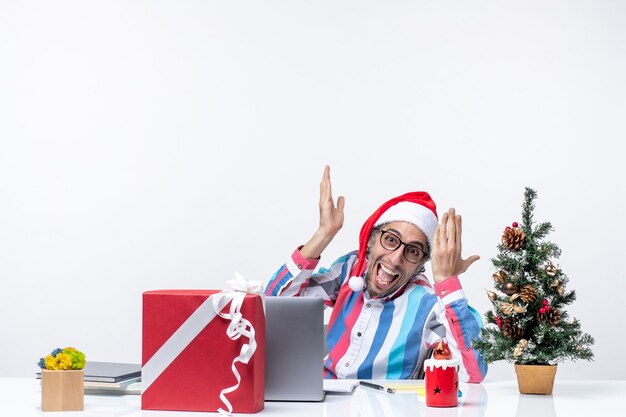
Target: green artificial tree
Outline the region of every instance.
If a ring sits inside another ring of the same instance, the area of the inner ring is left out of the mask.
[[[534,202],[538,194],[532,189],[526,187],[521,226],[516,222],[504,230],[501,242],[498,246],[499,254],[492,261],[496,271],[493,275],[495,291],[486,291],[494,308],[485,314],[486,324],[473,345],[484,357],[487,363],[504,360],[522,365],[553,365],[566,360],[593,360],[593,354],[590,348],[594,341],[590,335],[582,332],[578,319],[571,319],[564,308],[575,300],[575,291],[567,291],[568,276],[554,262],[562,254],[557,244],[543,240],[553,228],[549,222],[535,224],[533,220]]]

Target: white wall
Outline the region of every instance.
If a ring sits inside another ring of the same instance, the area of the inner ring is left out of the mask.
[[[345,227],[324,256],[326,262],[355,247],[361,222],[384,200],[409,190],[428,189],[443,211],[453,205],[464,217],[464,253],[483,256],[462,279],[472,304],[482,313],[490,307],[483,289],[492,287],[491,264],[502,229],[520,216],[524,185],[538,190],[536,220],[552,222],[556,230],[550,237],[564,252],[559,262],[579,297],[569,310],[596,339],[596,362],[567,363],[559,369],[559,378],[624,379],[625,363],[614,359],[624,344],[624,269],[625,205],[626,4],[618,1],[282,1],[201,1],[3,1],[0,5],[0,305],[0,376],[31,376],[38,358],[57,346],[75,345],[93,360],[141,361],[141,291],[168,288],[222,288],[237,270],[249,278],[267,280],[297,244],[304,242],[316,228],[319,180],[325,163],[331,164],[334,190],[347,198]],[[513,378],[512,365],[494,364],[489,378]]]

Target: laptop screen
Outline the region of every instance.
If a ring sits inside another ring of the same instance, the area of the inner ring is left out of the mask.
[[[323,299],[310,297],[266,297],[266,338],[265,401],[320,401],[324,399],[323,380],[324,331]]]

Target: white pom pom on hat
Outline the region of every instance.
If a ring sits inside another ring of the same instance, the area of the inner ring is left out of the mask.
[[[360,276],[352,276],[349,280],[349,286],[351,290],[355,292],[362,291],[364,288],[364,279]]]
[[[361,291],[364,287],[364,281],[362,277],[365,267],[367,244],[373,227],[385,223],[396,221],[404,221],[413,224],[421,230],[427,238],[431,249],[434,237],[434,233],[438,225],[438,218],[436,210],[436,205],[428,193],[419,191],[420,192],[410,192],[394,198],[384,203],[366,220],[361,229],[359,237],[359,243],[358,258],[351,272],[351,277],[348,284],[353,291]]]

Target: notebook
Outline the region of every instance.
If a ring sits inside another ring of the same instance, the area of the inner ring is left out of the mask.
[[[324,334],[323,319],[323,311],[324,307],[322,298],[304,297],[266,297],[266,358],[265,381],[265,401],[320,401],[324,399],[323,378]]]
[[[341,393],[339,394],[349,393],[351,394],[358,385],[359,387],[359,381],[355,379],[324,379],[323,384],[324,389],[327,394],[332,394]]]
[[[141,376],[141,365],[137,364],[110,362],[87,361],[84,370],[84,380],[87,382],[96,382],[117,383],[128,380],[133,380],[137,381]],[[41,372],[37,372],[36,378],[41,378]]]

